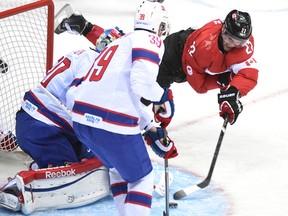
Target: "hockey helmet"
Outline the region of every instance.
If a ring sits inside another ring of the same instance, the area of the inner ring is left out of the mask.
[[[101,52],[107,45],[115,40],[120,37],[124,35],[123,31],[118,27],[117,26],[112,29],[108,29],[103,32],[97,40],[96,43],[96,50],[97,52]]]
[[[167,35],[169,35],[170,28],[170,24],[168,14],[165,8],[162,3],[156,2],[152,2],[144,0],[138,7],[134,18],[134,30],[146,30],[150,32],[152,32],[156,34],[164,40]]]
[[[233,9],[226,17],[224,23],[224,33],[226,33],[232,37],[233,38],[237,40],[243,41],[244,40],[248,40],[252,32],[251,18],[248,12],[243,12]]]

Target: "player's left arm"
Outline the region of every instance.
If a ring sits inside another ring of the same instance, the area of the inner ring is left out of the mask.
[[[239,54],[240,59],[242,57],[243,59],[240,63],[234,64],[230,67],[235,75],[233,77],[229,84],[235,87],[239,90],[241,97],[245,96],[246,95],[257,85],[259,69],[258,71],[258,65],[256,59],[254,55],[254,41],[252,35],[249,41],[248,41]]]
[[[237,57],[244,60],[242,62],[232,65],[231,68],[234,74],[226,88],[222,88],[218,95],[219,111],[220,116],[224,118],[228,115],[230,124],[234,124],[237,120],[238,116],[243,110],[243,106],[239,99],[244,96],[248,94],[248,92],[252,90],[257,84],[258,76],[258,72],[257,63],[253,54],[254,49],[253,46],[253,37],[252,40],[248,42],[238,55]]]

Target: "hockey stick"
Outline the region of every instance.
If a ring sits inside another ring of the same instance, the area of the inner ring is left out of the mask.
[[[181,199],[195,192],[208,186],[212,177],[213,172],[217,159],[219,153],[223,138],[225,134],[228,121],[229,117],[226,117],[225,119],[222,127],[221,130],[213,157],[208,174],[205,180],[200,183],[199,184],[187,187],[174,193],[173,197],[176,201],[177,200]]]
[[[70,117],[71,115],[71,111],[58,99],[51,93],[40,83],[38,86],[50,99],[62,108],[62,110],[66,112],[66,115],[67,113]]]
[[[169,170],[168,159],[164,159],[164,164],[165,180],[165,211],[163,211],[163,216],[169,216]],[[169,140],[167,138],[167,133],[166,129],[163,129],[164,133],[164,141],[163,141],[166,146],[170,145],[169,144]]]
[[[169,168],[168,159],[164,159],[164,165],[165,183],[165,211],[163,211],[163,216],[169,216],[169,208],[177,208],[178,204],[174,202],[172,203],[169,202],[169,188],[171,183],[170,181],[169,172]],[[168,136],[167,138],[167,133],[166,129],[163,129],[164,133],[164,142],[167,147],[170,143],[171,141]]]
[[[168,159],[164,159],[164,164],[165,180],[165,210],[167,211],[163,211],[163,216],[169,216],[169,172]]]

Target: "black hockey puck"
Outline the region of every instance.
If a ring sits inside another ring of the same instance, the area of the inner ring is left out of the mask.
[[[7,72],[8,70],[8,66],[6,62],[1,59],[0,60],[0,73],[4,73],[3,74]]]
[[[178,203],[174,202],[169,202],[169,208],[177,208],[178,207]]]

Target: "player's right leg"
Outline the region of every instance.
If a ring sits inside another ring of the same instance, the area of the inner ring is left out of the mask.
[[[120,215],[131,216],[137,215],[138,216],[146,216],[150,215],[154,181],[153,168],[143,139],[140,133],[135,135],[123,135],[87,126],[74,122],[73,126],[76,133],[80,140],[88,146],[99,159],[103,162],[105,166],[111,169],[110,175],[111,189],[117,209]]]
[[[70,163],[79,161],[72,145],[72,143],[76,142],[77,140],[76,136],[71,136],[63,131],[61,128],[38,121],[22,110],[16,113],[16,133],[17,141],[21,149],[26,153],[38,164],[39,168],[45,168],[49,166],[47,165],[58,166],[65,165],[65,163]]]

